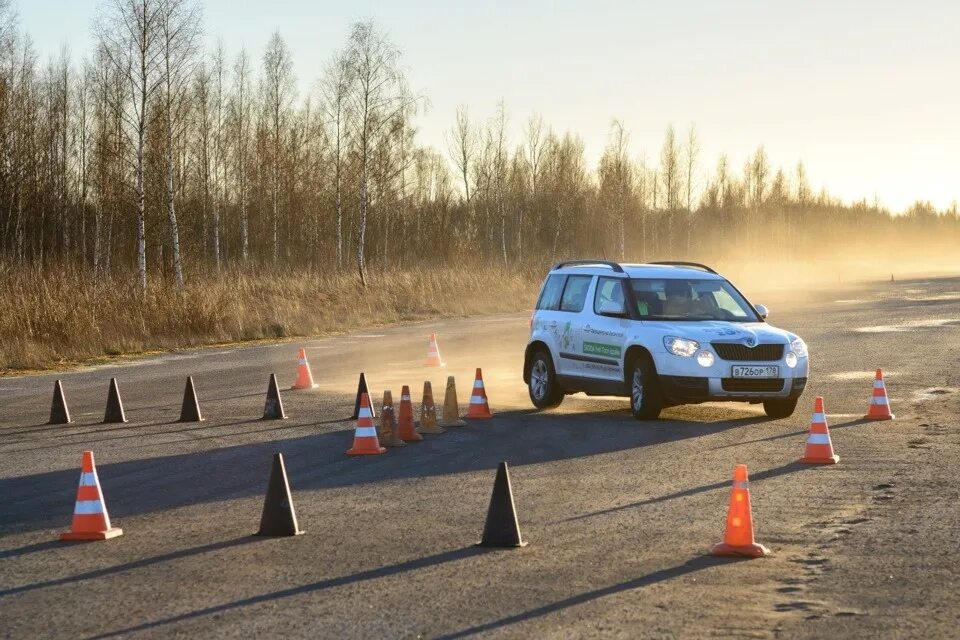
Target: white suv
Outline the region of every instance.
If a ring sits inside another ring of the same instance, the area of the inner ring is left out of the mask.
[[[565,394],[584,392],[589,395],[630,396],[633,415],[639,419],[655,419],[666,406],[711,401],[742,401],[762,404],[769,418],[784,418],[793,413],[808,376],[808,348],[799,336],[766,324],[767,310],[761,305],[753,306],[730,282],[705,265],[682,262],[627,264],[597,260],[560,262],[550,271],[544,283],[531,322],[531,332],[525,354],[523,375],[533,404],[540,409],[559,405]]]

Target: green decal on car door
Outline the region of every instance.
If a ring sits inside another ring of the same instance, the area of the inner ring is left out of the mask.
[[[591,355],[614,359],[619,359],[621,354],[621,348],[620,346],[601,343],[584,341],[583,344],[583,353],[586,355]]]

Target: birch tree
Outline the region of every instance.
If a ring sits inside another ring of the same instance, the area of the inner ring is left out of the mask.
[[[402,111],[411,101],[405,89],[406,82],[399,65],[399,52],[371,22],[360,22],[353,26],[348,48],[348,56],[353,78],[351,97],[352,130],[356,148],[358,167],[359,211],[357,229],[357,267],[362,286],[367,286],[365,251],[367,227],[370,210],[370,190],[371,164],[378,146],[383,143],[387,129],[398,113]]]
[[[97,22],[97,34],[106,60],[123,80],[125,87],[120,112],[126,125],[125,135],[132,135],[134,146],[136,244],[138,282],[141,294],[147,291],[146,232],[145,225],[145,163],[144,152],[149,120],[148,106],[161,84],[159,60],[161,53],[158,41],[159,25],[162,6],[160,0],[109,0]]]

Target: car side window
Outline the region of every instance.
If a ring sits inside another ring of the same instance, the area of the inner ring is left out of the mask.
[[[613,302],[622,306],[624,305],[624,296],[622,284],[622,279],[618,278],[599,277],[596,289],[594,304],[594,312],[598,314],[603,303],[608,302]]]
[[[566,276],[561,274],[553,274],[548,277],[545,283],[536,307],[537,310],[558,310],[560,305],[560,300],[566,279]]]
[[[567,282],[561,299],[560,310],[570,312],[578,312],[582,311],[586,300],[588,289],[593,277],[589,275],[572,275],[567,278]]]

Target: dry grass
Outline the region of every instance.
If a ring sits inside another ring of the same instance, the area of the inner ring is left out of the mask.
[[[155,279],[146,297],[138,296],[132,276],[126,275],[102,282],[94,293],[87,274],[74,275],[0,266],[0,371],[46,368],[108,356],[230,342],[333,333],[374,326],[433,318],[531,309],[543,273],[522,273],[491,268],[462,267],[427,268],[370,274],[371,286],[361,292],[355,275],[307,276],[298,273],[253,275],[234,272],[188,284],[181,292]]]

